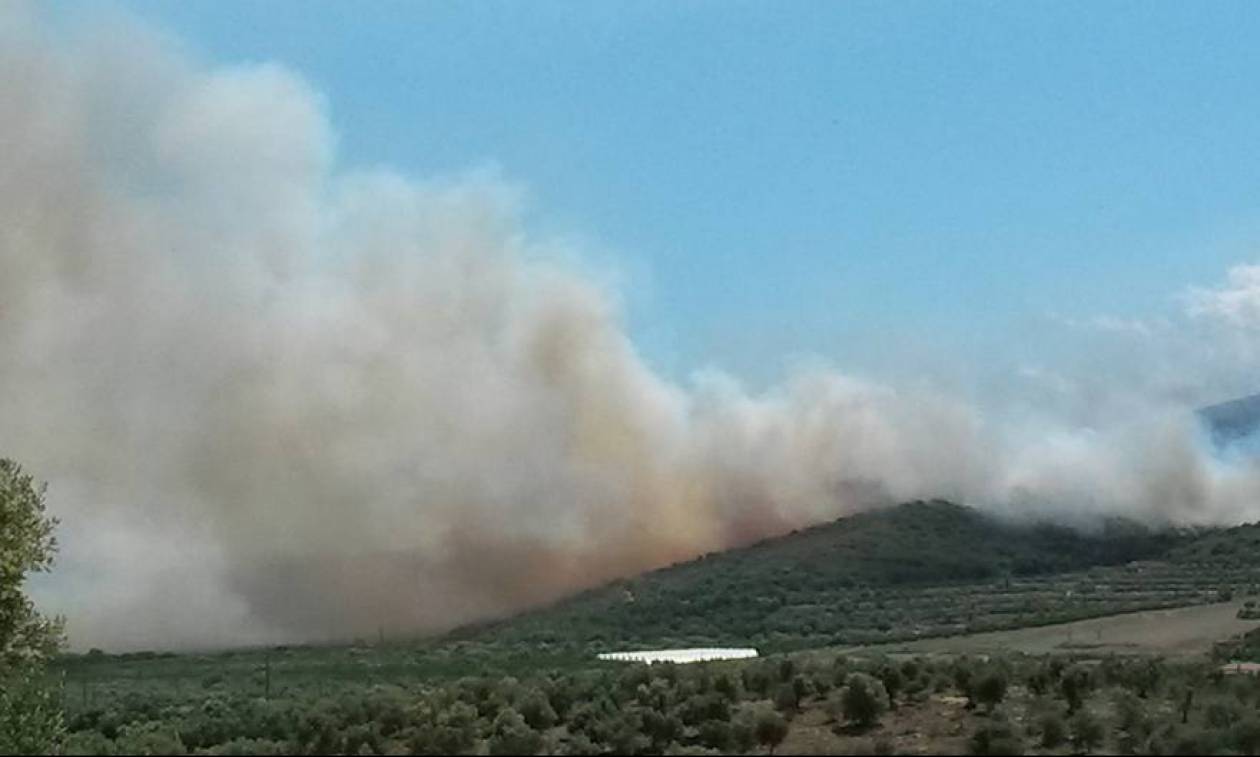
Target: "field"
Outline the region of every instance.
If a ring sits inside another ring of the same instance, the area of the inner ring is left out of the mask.
[[[1141,654],[1186,657],[1209,654],[1216,643],[1260,627],[1260,620],[1240,620],[1237,616],[1242,601],[1188,607],[1128,613],[1062,624],[921,640],[907,643],[872,646],[867,650],[891,653],[1007,654],[1012,652],[1031,655],[1064,654],[1101,658],[1110,655]]]

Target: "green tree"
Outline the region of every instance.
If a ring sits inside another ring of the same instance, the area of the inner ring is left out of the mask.
[[[46,571],[51,568],[56,548],[54,533],[57,521],[46,515],[44,486],[36,486],[32,477],[26,474],[12,460],[0,459],[0,664],[7,668],[31,662],[43,662],[58,650],[61,639],[61,628],[59,622],[42,617],[22,589],[28,573]]]
[[[1093,686],[1093,679],[1092,672],[1086,667],[1082,665],[1076,665],[1064,671],[1060,679],[1060,690],[1068,706],[1069,715],[1076,713],[1087,697]]]
[[[955,686],[960,693],[967,697],[967,709],[973,709],[975,704],[974,691],[975,677],[971,661],[965,657],[955,661],[951,672]]]
[[[137,722],[124,725],[120,728],[118,736],[114,742],[119,754],[152,755],[179,755],[186,754],[187,750],[172,726],[155,721]]]
[[[881,681],[866,674],[856,673],[850,675],[841,694],[841,706],[845,718],[861,727],[869,727],[877,723],[881,715],[889,708],[888,696]]]
[[[733,741],[732,728],[729,722],[716,720],[702,722],[698,730],[698,737],[699,743],[708,748],[720,751],[728,750]]]
[[[1118,730],[1114,737],[1117,748],[1123,753],[1134,754],[1142,750],[1154,730],[1155,724],[1148,710],[1148,703],[1137,694],[1127,689],[1120,689],[1114,694],[1112,708],[1114,715],[1114,724]]]
[[[538,691],[534,690],[527,694],[519,705],[521,714],[528,725],[535,730],[545,730],[553,726],[557,721],[557,715],[548,698]]]
[[[0,674],[0,754],[45,754],[57,752],[64,735],[62,709],[42,667],[31,665],[21,665]]]
[[[749,752],[756,743],[756,715],[748,709],[741,709],[731,722],[731,743],[735,752],[743,754]]]
[[[23,589],[28,573],[50,570],[56,548],[54,533],[57,521],[46,514],[44,485],[39,486],[13,461],[0,458],[0,753],[48,753],[56,751],[64,733],[61,710],[46,678],[44,665],[60,646],[62,635],[60,620],[46,618],[39,613]]]
[[[1086,709],[1081,709],[1070,721],[1071,739],[1074,748],[1080,753],[1087,753],[1102,743],[1105,733],[1102,723],[1091,713]]]
[[[1233,725],[1230,729],[1229,739],[1232,746],[1241,754],[1255,754],[1260,751],[1260,718],[1254,715],[1249,715]]]
[[[1053,749],[1061,745],[1067,739],[1067,728],[1063,718],[1056,712],[1046,712],[1038,719],[1037,726],[1041,736],[1041,745],[1046,748]]]
[[[974,689],[975,697],[990,711],[1005,698],[1008,686],[1008,680],[1004,672],[994,668],[982,675],[976,683]]]
[[[887,664],[881,668],[878,674],[878,678],[883,684],[889,700],[889,705],[891,709],[896,709],[896,704],[897,696],[904,686],[904,678],[900,669],[892,664]]]
[[[529,727],[520,713],[508,706],[500,711],[492,725],[492,732],[489,742],[489,750],[491,755],[535,755],[543,748],[543,739],[541,735]]]
[[[1024,743],[1010,722],[1004,718],[995,717],[991,721],[980,726],[969,741],[970,752],[975,755],[1022,755],[1024,750]]]
[[[781,684],[777,689],[773,700],[775,708],[789,718],[795,715],[799,708],[800,704],[800,698],[796,689],[790,684]]]
[[[1154,658],[1137,663],[1137,669],[1132,679],[1132,685],[1139,697],[1144,699],[1157,688],[1164,676],[1164,667],[1161,660]]]
[[[754,733],[757,742],[767,747],[770,754],[773,754],[775,749],[786,737],[788,730],[787,722],[777,711],[767,710],[758,714],[755,722]]]
[[[471,751],[476,743],[477,711],[467,703],[456,701],[437,716],[434,729],[434,742],[442,754],[459,754]]]

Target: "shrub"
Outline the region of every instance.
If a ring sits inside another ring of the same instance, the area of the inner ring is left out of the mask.
[[[883,684],[888,697],[890,708],[895,709],[897,696],[904,686],[904,678],[899,668],[890,664],[882,667],[879,672],[878,677],[881,683]]]
[[[1008,679],[1003,671],[996,669],[991,669],[981,676],[974,686],[974,692],[977,699],[990,711],[1005,698],[1008,686]]]
[[[1260,751],[1260,718],[1255,715],[1248,715],[1237,722],[1229,729],[1229,741],[1232,748],[1242,754],[1255,754]]]
[[[1042,715],[1038,720],[1037,724],[1041,739],[1041,745],[1046,748],[1053,749],[1061,745],[1067,738],[1067,727],[1063,719],[1059,714],[1051,712]]]
[[[970,740],[969,745],[972,754],[981,755],[1019,755],[1023,753],[1024,743],[1010,723],[1005,718],[994,718],[977,729]]]
[[[1093,686],[1093,675],[1090,669],[1081,665],[1075,665],[1063,672],[1059,680],[1061,693],[1068,706],[1068,714],[1074,714],[1082,706]]]
[[[532,728],[538,730],[544,730],[553,726],[557,721],[557,715],[549,700],[540,692],[535,690],[527,694],[521,701],[519,710],[525,722]]]
[[[1071,739],[1073,747],[1079,752],[1088,752],[1101,744],[1105,735],[1102,723],[1088,710],[1082,709],[1073,716],[1070,723]]]
[[[788,726],[786,721],[778,712],[767,710],[758,714],[755,722],[754,733],[757,742],[767,747],[771,755],[775,749],[784,739],[788,732]]]
[[[792,717],[799,710],[800,698],[796,689],[790,684],[782,684],[777,688],[774,699],[774,706],[779,712],[783,713],[788,717]]]
[[[1214,699],[1204,709],[1204,720],[1210,728],[1222,730],[1227,729],[1239,720],[1242,715],[1241,707],[1235,702],[1219,699]]]
[[[703,722],[699,727],[698,738],[700,743],[705,746],[720,751],[726,751],[731,745],[733,740],[731,724],[725,721],[711,720]]]
[[[64,735],[62,709],[42,669],[33,665],[19,665],[15,669],[3,671],[0,675],[0,754],[38,754],[55,752]]]
[[[141,723],[132,723],[122,726],[115,742],[116,749],[122,754],[149,755],[181,755],[187,752],[174,728],[169,725],[153,721]]]
[[[731,744],[735,752],[742,754],[749,752],[757,742],[756,731],[756,716],[746,709],[741,711],[731,722]]]
[[[855,673],[850,675],[841,694],[841,707],[845,718],[861,727],[870,727],[877,723],[882,715],[889,707],[888,696],[881,681],[862,673]]]
[[[541,735],[529,727],[522,716],[511,707],[505,707],[500,712],[492,725],[492,731],[489,741],[490,755],[533,755],[541,750],[543,743]]]
[[[1219,753],[1222,749],[1224,739],[1221,733],[1203,729],[1198,727],[1171,724],[1161,731],[1158,740],[1159,753],[1166,754],[1189,755],[1203,755]]]

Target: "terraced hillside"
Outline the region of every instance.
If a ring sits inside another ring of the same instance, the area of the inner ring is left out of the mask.
[[[938,501],[913,503],[859,515],[615,583],[506,622],[465,629],[451,638],[553,649],[605,650],[616,647],[750,644],[771,651],[891,641],[1047,624],[1129,611],[1198,604],[1236,593],[1254,592],[1260,575],[1260,526],[1197,532],[1147,529],[1129,522],[1113,521],[1091,534],[1051,525],[1021,525],[1000,521],[963,506]]]

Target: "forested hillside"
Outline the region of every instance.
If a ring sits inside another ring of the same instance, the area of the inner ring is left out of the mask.
[[[453,638],[486,640],[543,647],[752,643],[775,649],[877,641],[1051,622],[1131,609],[1194,603],[1214,598],[1219,583],[1231,576],[1196,577],[1164,559],[1172,554],[1193,555],[1195,541],[1222,534],[1149,529],[1132,522],[1112,520],[1090,533],[1056,525],[1007,522],[946,501],[914,502],[852,516],[733,551],[712,555],[605,586],[509,621],[462,629]]]

